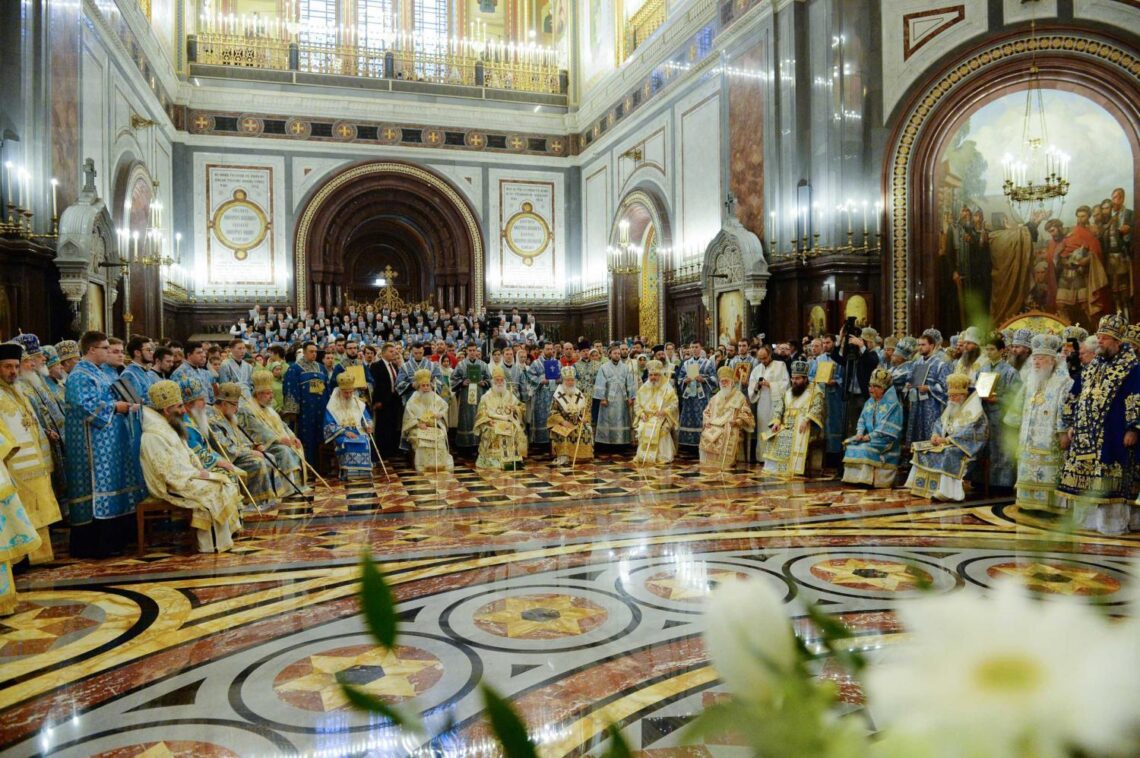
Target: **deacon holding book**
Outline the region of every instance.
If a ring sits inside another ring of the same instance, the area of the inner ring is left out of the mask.
[[[491,375],[487,364],[479,358],[479,348],[475,345],[469,345],[466,350],[466,355],[457,365],[451,375],[451,390],[458,400],[458,422],[456,436],[456,448],[471,450],[480,446],[480,441],[475,429],[476,420],[481,399],[485,390],[491,386]]]
[[[562,368],[559,360],[554,357],[554,345],[548,341],[544,346],[540,358],[532,362],[526,371],[525,379],[530,406],[530,434],[529,438],[531,445],[545,445],[551,442],[550,430],[548,423],[554,394],[560,380]]]

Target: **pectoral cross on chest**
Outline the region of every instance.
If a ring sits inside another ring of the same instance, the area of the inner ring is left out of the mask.
[[[1098,405],[1102,402],[1105,397],[1105,393],[1100,385],[1098,384],[1091,390],[1090,394],[1094,402]]]
[[[1042,405],[1045,401],[1044,393],[1039,389],[1032,397],[1031,401],[1033,405]]]

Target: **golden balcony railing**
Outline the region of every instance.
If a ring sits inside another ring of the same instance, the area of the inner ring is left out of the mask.
[[[667,16],[666,0],[649,0],[626,21],[623,47],[624,57],[627,58],[650,36],[665,23]]]
[[[323,44],[307,39],[305,34],[275,36],[260,34],[235,34],[205,32],[187,37],[188,61],[195,64],[435,83],[564,96],[568,89],[568,73],[558,65],[555,55],[550,50],[500,45],[493,43],[450,44],[437,47],[417,42],[400,43],[390,46]]]

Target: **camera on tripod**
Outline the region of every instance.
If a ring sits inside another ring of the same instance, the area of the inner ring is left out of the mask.
[[[841,351],[842,356],[845,364],[857,359],[859,354],[857,348],[850,343],[850,338],[858,335],[855,316],[848,316],[843,326],[840,331]]]

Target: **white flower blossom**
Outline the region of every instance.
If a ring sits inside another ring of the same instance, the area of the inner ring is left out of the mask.
[[[706,609],[707,629],[704,636],[706,647],[714,667],[731,692],[741,699],[751,701],[764,700],[769,696],[773,679],[792,670],[797,657],[793,630],[782,597],[768,580],[760,579],[738,580],[732,579],[721,584],[710,594]]]
[[[973,593],[924,598],[900,607],[899,614],[912,639],[898,649],[896,658],[871,667],[866,675],[868,707],[878,727],[887,734],[880,754],[899,754],[888,748],[911,741],[910,753],[940,756],[1061,756],[1076,748],[1100,755],[1127,754],[1140,724],[1140,648],[1130,637],[1134,629],[1112,623],[1078,600],[1062,598],[1035,602],[1014,582],[1000,584],[989,599]],[[915,748],[925,740],[930,752]]]

